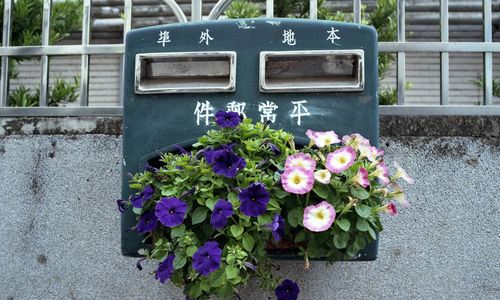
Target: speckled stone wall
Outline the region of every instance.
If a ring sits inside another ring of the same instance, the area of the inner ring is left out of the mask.
[[[147,264],[142,272],[135,268],[136,259],[120,256],[119,215],[114,202],[120,195],[121,130],[119,118],[49,119],[0,119],[0,299],[184,299],[180,290],[168,284],[162,285],[149,274],[155,266]],[[384,218],[385,231],[381,234],[379,257],[375,262],[337,262],[332,265],[313,261],[310,271],[304,271],[302,261],[280,262],[280,274],[298,281],[302,289],[300,299],[500,299],[500,165],[499,118],[456,118],[386,117],[381,120],[381,145],[385,148],[388,161],[398,160],[413,176],[417,183],[406,188],[412,206],[397,216]],[[253,285],[241,292],[242,299],[267,299]]]

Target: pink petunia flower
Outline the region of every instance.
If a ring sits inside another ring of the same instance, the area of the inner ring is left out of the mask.
[[[370,162],[374,162],[377,161],[377,158],[383,156],[384,152],[384,150],[380,150],[373,146],[369,146],[362,144],[360,144],[358,148],[359,148],[360,154],[360,159],[366,157]]]
[[[346,146],[328,154],[325,165],[328,170],[333,173],[341,173],[347,169],[353,164],[356,157],[356,153],[354,149],[350,146]]]
[[[358,150],[359,146],[361,145],[365,146],[370,147],[370,143],[368,139],[364,138],[363,136],[358,133],[354,133],[356,134],[347,135],[343,136],[342,141],[343,145],[350,146],[356,150]]]
[[[322,148],[328,145],[339,143],[342,141],[339,139],[337,134],[333,131],[320,132],[316,132],[311,130],[306,130],[306,134],[310,139],[314,141],[315,145],[319,148]]]
[[[397,209],[394,203],[391,202],[383,206],[378,209],[379,211],[388,213],[389,215],[394,216],[398,214]]]
[[[328,170],[319,170],[315,172],[314,171],[314,176],[315,180],[323,184],[330,184],[331,174]]]
[[[296,167],[300,167],[312,172],[315,170],[316,166],[316,161],[308,154],[301,153],[297,153],[288,157],[287,158],[285,162],[285,170],[291,168]]]
[[[314,178],[312,172],[301,167],[292,167],[290,168],[286,168],[284,173],[281,176],[281,181],[283,189],[288,192],[294,194],[305,194],[311,191],[313,187],[314,183]]]
[[[352,178],[353,182],[355,182],[357,183],[364,188],[370,186],[370,182],[368,178],[368,173],[366,169],[362,167],[360,169],[359,167],[357,174]]]
[[[382,162],[376,166],[376,169],[369,175],[372,176],[376,177],[385,185],[386,185],[390,182],[388,168],[385,164],[386,163]]]
[[[407,183],[412,184],[414,183],[414,181],[400,165],[396,162],[394,162],[394,166],[395,166],[397,170],[394,176],[393,175],[393,180],[400,178],[401,178],[407,182]]]
[[[316,205],[307,206],[304,210],[304,214],[303,221],[304,227],[314,232],[320,232],[325,231],[329,229],[333,223],[336,215],[334,207],[327,202],[323,201]]]

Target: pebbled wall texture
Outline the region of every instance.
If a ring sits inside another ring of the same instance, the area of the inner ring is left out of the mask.
[[[337,262],[332,265],[321,262],[312,262],[310,270],[304,271],[301,261],[279,262],[281,275],[298,281],[301,289],[300,299],[500,299],[500,117],[436,116],[419,117],[381,116],[381,144],[386,151],[388,161],[398,160],[416,180],[413,186],[405,186],[412,206],[395,217],[384,217],[385,230],[381,234],[378,260],[371,262]],[[121,156],[121,118],[0,118],[0,299],[184,299],[180,290],[169,284],[159,284],[150,273],[156,266],[146,264],[143,272],[135,268],[136,259],[120,255],[119,215],[114,202],[120,196]],[[253,285],[241,290],[242,299],[266,299],[268,295],[263,294]]]

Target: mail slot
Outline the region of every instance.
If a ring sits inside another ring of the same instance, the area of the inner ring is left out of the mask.
[[[263,92],[323,92],[346,91],[362,91],[364,86],[364,81],[363,60],[364,54],[363,50],[321,50],[317,51],[265,51],[260,53],[260,67],[259,71],[260,81],[260,90]]]
[[[126,36],[123,93],[124,115],[123,146],[122,198],[127,199],[133,194],[129,186],[130,174],[153,169],[161,165],[161,153],[179,151],[177,144],[187,149],[211,128],[215,113],[219,110],[237,111],[243,116],[292,133],[296,138],[297,145],[307,140],[305,133],[308,128],[318,131],[335,130],[339,135],[359,133],[369,139],[374,146],[378,146],[377,53],[377,42],[375,29],[364,25],[317,20],[259,18],[255,19],[206,21],[156,26],[132,30]],[[122,213],[122,254],[129,256],[139,256],[138,250],[148,246],[141,235],[130,229],[137,224],[136,216],[130,209]],[[358,260],[372,260],[376,258],[378,239],[363,249]]]
[[[157,93],[221,92],[230,92],[234,91],[235,85],[236,53],[231,51],[219,52],[215,51],[213,52],[185,52],[137,54],[136,58],[135,87],[135,91],[140,94]]]

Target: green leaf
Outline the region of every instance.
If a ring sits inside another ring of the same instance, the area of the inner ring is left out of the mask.
[[[225,278],[225,273],[223,269],[221,268],[220,267],[217,271],[213,272],[210,276],[210,283],[212,287],[219,287],[223,285]]]
[[[349,220],[344,218],[345,219],[340,219],[335,221],[339,228],[340,228],[344,231],[349,231],[350,227],[351,224],[350,224]]]
[[[211,198],[206,200],[205,204],[212,212],[214,209],[214,207],[218,200],[219,199],[213,198]]]
[[[233,296],[233,288],[231,284],[230,283],[226,283],[219,291],[219,296],[224,299],[227,299]]]
[[[186,250],[186,254],[190,257],[192,257],[194,254],[198,249],[198,247],[194,245],[189,246]]]
[[[268,208],[267,209],[271,211],[279,210],[280,208],[279,204],[276,199],[271,199],[268,204]]]
[[[189,288],[188,292],[189,298],[196,299],[200,297],[202,293],[202,290],[199,282],[193,282]]]
[[[338,249],[342,249],[346,248],[349,238],[349,234],[346,232],[340,232],[336,234],[335,234],[333,238],[334,246]]]
[[[132,211],[136,214],[139,215],[142,213],[142,208],[133,207]]]
[[[318,183],[316,183],[313,188],[313,190],[320,198],[324,199],[328,199],[329,193],[328,187],[325,185]]]
[[[288,215],[288,223],[293,227],[297,227],[302,222],[303,218],[303,209],[299,207],[297,207],[289,212]]]
[[[238,194],[232,192],[228,194],[228,199],[231,203],[232,204],[234,209],[237,209],[235,208],[239,207],[240,202]]]
[[[164,186],[164,188],[162,188],[161,192],[162,196],[171,196],[176,194],[177,193],[177,189],[175,187],[171,188],[167,188],[167,186]]]
[[[356,236],[354,244],[355,248],[360,250],[365,248],[366,244],[366,239],[360,234],[356,235]]]
[[[244,229],[241,225],[231,225],[230,230],[233,236],[236,238],[238,237],[243,233]]]
[[[355,210],[358,215],[363,218],[368,218],[371,214],[371,207],[368,206],[363,204],[359,204],[355,206]]]
[[[370,227],[368,222],[364,219],[361,218],[357,220],[356,229],[358,229],[360,231],[368,231]]]
[[[272,217],[269,215],[261,215],[257,217],[257,221],[260,226],[266,225],[272,223]]]
[[[245,234],[244,236],[243,234],[242,240],[243,248],[249,252],[251,252],[254,246],[255,242],[253,237],[249,234]]]
[[[302,230],[302,231],[299,232],[295,237],[294,242],[297,243],[304,241],[305,241],[306,236],[306,232]]]
[[[279,199],[282,199],[288,196],[289,194],[288,192],[284,191],[285,190],[279,188],[275,188],[274,190],[273,188],[273,192],[272,190],[274,196]],[[279,174],[278,172],[277,174]]]
[[[193,225],[198,224],[204,221],[206,218],[208,210],[208,208],[204,207],[197,207],[194,211],[191,217]]]
[[[368,230],[368,231],[370,235],[373,239],[374,240],[376,240],[377,236],[376,237],[376,233],[370,226]]]
[[[353,196],[358,199],[363,200],[369,198],[369,194],[365,189],[361,187],[357,187],[351,186],[350,191]]]
[[[186,257],[182,255],[177,255],[177,253],[173,262],[174,268],[175,270],[180,269],[184,267],[186,263]]]
[[[129,185],[130,189],[135,190],[142,190],[142,184],[138,183],[134,183]]]
[[[186,226],[183,224],[180,225],[175,227],[174,226],[171,230],[171,234],[172,238],[177,237],[182,237],[185,233]]]
[[[235,266],[229,265],[226,268],[226,278],[228,279],[232,279],[238,276],[239,271]]]

